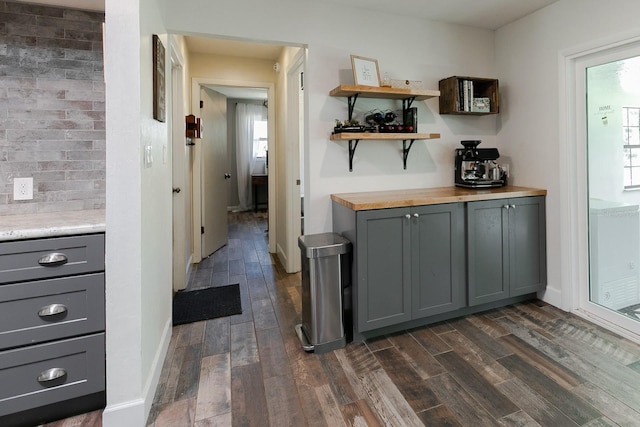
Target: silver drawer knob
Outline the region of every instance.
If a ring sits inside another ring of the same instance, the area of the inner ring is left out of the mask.
[[[43,383],[49,382],[58,379],[67,375],[66,370],[61,368],[51,368],[40,373],[37,378],[38,382]]]
[[[405,217],[406,219],[410,219],[411,218],[410,214],[406,214]]]
[[[41,257],[38,261],[39,264],[43,266],[55,266],[64,264],[68,262],[67,256],[63,253],[51,253]]]
[[[67,312],[67,308],[64,304],[54,303],[56,304],[51,304],[41,308],[38,312],[38,316],[43,317],[55,316],[56,315]]]
[[[419,214],[418,213],[414,213],[413,215],[415,218],[419,218]]]

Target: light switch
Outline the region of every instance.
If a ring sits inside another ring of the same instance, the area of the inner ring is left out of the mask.
[[[144,164],[146,168],[148,168],[152,166],[153,162],[152,147],[151,145],[147,145],[146,147],[145,145],[144,156]]]

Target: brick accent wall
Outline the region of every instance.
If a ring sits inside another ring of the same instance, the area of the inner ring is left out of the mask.
[[[105,208],[105,87],[103,73],[102,31],[103,13],[6,1],[0,1],[0,215],[4,215]],[[13,181],[14,177],[34,177],[34,200],[13,201]]]

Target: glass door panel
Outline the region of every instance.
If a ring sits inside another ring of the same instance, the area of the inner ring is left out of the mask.
[[[587,138],[589,249],[589,298],[591,302],[629,318],[640,322],[640,69],[640,56],[597,65],[586,68],[587,107]]]

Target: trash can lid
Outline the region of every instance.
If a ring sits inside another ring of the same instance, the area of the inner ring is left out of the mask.
[[[337,233],[327,232],[329,233],[324,233],[300,236],[298,239],[298,245],[302,252],[303,256],[310,258],[316,258],[344,254],[350,252],[351,248],[351,242]]]

